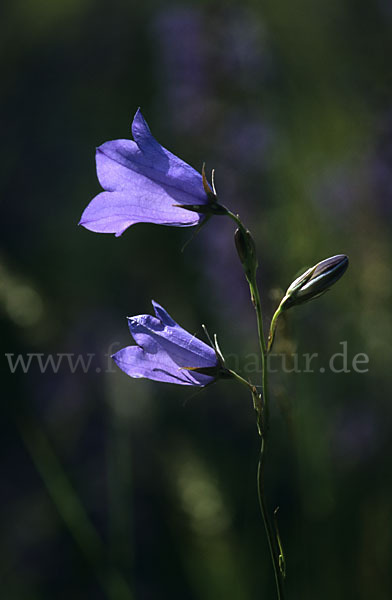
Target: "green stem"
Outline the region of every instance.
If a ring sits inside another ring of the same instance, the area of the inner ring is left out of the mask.
[[[244,270],[249,285],[252,302],[256,313],[258,336],[261,360],[262,372],[262,402],[258,419],[258,428],[261,439],[261,445],[257,471],[257,482],[259,506],[263,521],[268,543],[271,559],[273,566],[278,600],[284,600],[284,574],[280,564],[280,557],[283,555],[279,548],[278,535],[275,531],[268,512],[265,495],[264,482],[264,469],[265,457],[269,425],[269,400],[268,379],[267,356],[270,345],[267,350],[266,340],[265,342],[262,318],[262,311],[259,291],[256,279],[256,267],[252,274]],[[244,235],[246,235],[246,229],[238,216],[227,209],[228,216],[233,219]],[[275,313],[275,318],[274,327],[279,314]]]
[[[256,314],[259,344],[261,358],[262,374],[263,409],[265,426],[266,433],[269,425],[269,400],[268,379],[267,356],[267,350],[264,336],[262,318],[262,314],[260,298],[258,287],[255,280],[249,282],[250,291],[253,301]]]
[[[257,425],[258,431],[260,436],[262,436],[262,426],[263,428],[262,419],[262,395],[258,392],[256,387],[250,382],[246,380],[239,375],[233,370],[229,370],[232,376],[243,385],[245,385],[250,391],[252,395],[253,405],[257,418]]]
[[[242,377],[237,373],[234,371],[230,369],[229,370],[230,374],[239,382],[249,388],[252,393],[255,388],[252,383],[251,383]]]
[[[267,537],[270,554],[273,565],[274,571],[277,596],[279,600],[284,600],[284,577],[282,572],[279,557],[282,555],[277,550],[275,538],[275,534],[267,509],[264,491],[264,467],[266,444],[266,436],[264,435],[262,439],[258,464],[257,475],[257,479],[258,497],[260,509],[262,516]]]
[[[282,301],[280,304],[274,314],[271,321],[269,335],[268,334],[267,354],[271,350],[273,343],[278,319],[283,310],[282,308],[284,297]]]
[[[256,281],[249,283],[252,297],[254,298],[254,303],[257,319],[259,342],[262,361],[262,395],[263,399],[262,410],[262,414],[261,445],[257,471],[257,479],[258,497],[260,509],[263,520],[269,548],[271,559],[273,565],[277,594],[278,600],[284,600],[284,591],[283,574],[280,567],[279,560],[280,554],[277,547],[276,537],[267,508],[265,495],[264,476],[264,467],[268,433],[269,431],[269,392],[268,383],[267,350],[264,335],[262,321],[262,314],[260,298],[258,287]]]
[[[240,219],[239,215],[237,215],[226,208],[227,213],[226,214],[233,220],[234,220],[237,225],[243,232],[244,234],[246,231],[246,229],[244,225]]]

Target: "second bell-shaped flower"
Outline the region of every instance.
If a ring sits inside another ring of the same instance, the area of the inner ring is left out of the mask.
[[[128,375],[134,378],[145,378],[163,382],[197,386],[204,386],[214,381],[221,376],[227,376],[228,372],[221,363],[214,349],[180,327],[160,305],[152,301],[156,317],[145,314],[128,318],[130,332],[137,345],[129,346],[119,351],[112,357],[118,366]]]

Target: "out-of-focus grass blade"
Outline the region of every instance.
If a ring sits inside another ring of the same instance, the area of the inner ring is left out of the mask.
[[[101,538],[91,522],[77,494],[71,484],[44,431],[36,424],[24,421],[17,424],[23,441],[37,470],[41,476],[45,486],[60,515],[80,549],[92,568],[102,588],[110,600],[132,600],[133,596],[126,581],[120,572],[111,566],[105,564],[105,548]]]

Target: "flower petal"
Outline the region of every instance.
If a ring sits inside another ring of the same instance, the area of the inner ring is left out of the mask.
[[[152,300],[152,304],[157,318],[161,320],[163,324],[171,326],[178,326],[177,324],[162,306],[157,303],[156,301]]]
[[[145,159],[149,158],[153,161],[151,165],[156,172],[154,176],[150,171],[148,174],[151,178],[156,178],[164,183],[175,186],[193,195],[196,199],[191,202],[198,205],[208,201],[203,185],[202,176],[192,167],[159,144],[153,136],[139,108],[136,113],[132,125],[132,133],[136,143],[141,151]],[[163,181],[160,177],[164,177]]]
[[[118,237],[130,226],[138,222],[151,223],[184,227],[197,225],[203,217],[197,213],[189,211],[173,206],[177,202],[170,196],[166,196],[161,188],[156,188],[152,182],[148,182],[140,187],[135,185],[132,191],[122,192],[103,192],[97,195],[84,210],[79,224],[92,231],[103,233],[115,233]]]
[[[208,200],[203,187],[202,176],[189,165],[161,146],[152,135],[139,109],[133,121],[132,128],[136,143],[130,140],[120,139],[107,142],[97,148],[96,157],[97,174],[101,186],[108,191],[119,191],[131,189],[134,184],[135,173],[142,175],[148,179],[164,187],[167,192],[169,187],[181,192],[181,204],[205,204]]]
[[[158,311],[163,311],[164,320],[148,315],[142,315],[129,318],[128,322],[131,333],[137,344],[152,353],[156,351],[150,344],[157,345],[167,353],[180,366],[186,368],[199,368],[217,366],[218,362],[215,352],[212,348],[180,327],[160,306],[155,304]],[[169,318],[174,325],[168,324]]]
[[[134,378],[147,378],[152,380],[183,385],[191,385],[204,386],[215,380],[211,377],[183,369],[167,354],[163,350],[159,350],[156,354],[151,354],[139,346],[131,346],[123,349],[116,353],[112,358],[120,368],[128,375]]]

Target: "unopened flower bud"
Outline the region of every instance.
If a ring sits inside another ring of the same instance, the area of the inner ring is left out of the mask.
[[[292,306],[300,304],[317,297],[321,295],[329,289],[343,275],[347,268],[349,261],[347,255],[337,255],[332,257],[325,259],[309,269],[295,280],[289,287],[282,302],[282,309],[286,309]]]
[[[237,228],[234,235],[235,243],[238,255],[243,266],[248,279],[255,273],[258,264],[257,259],[255,243],[249,231],[241,228]]]
[[[347,268],[349,261],[347,255],[336,255],[320,262],[306,271],[291,284],[272,318],[268,339],[267,350],[270,351],[273,343],[278,319],[281,313],[290,307],[298,305],[320,296],[324,293],[343,275]]]

